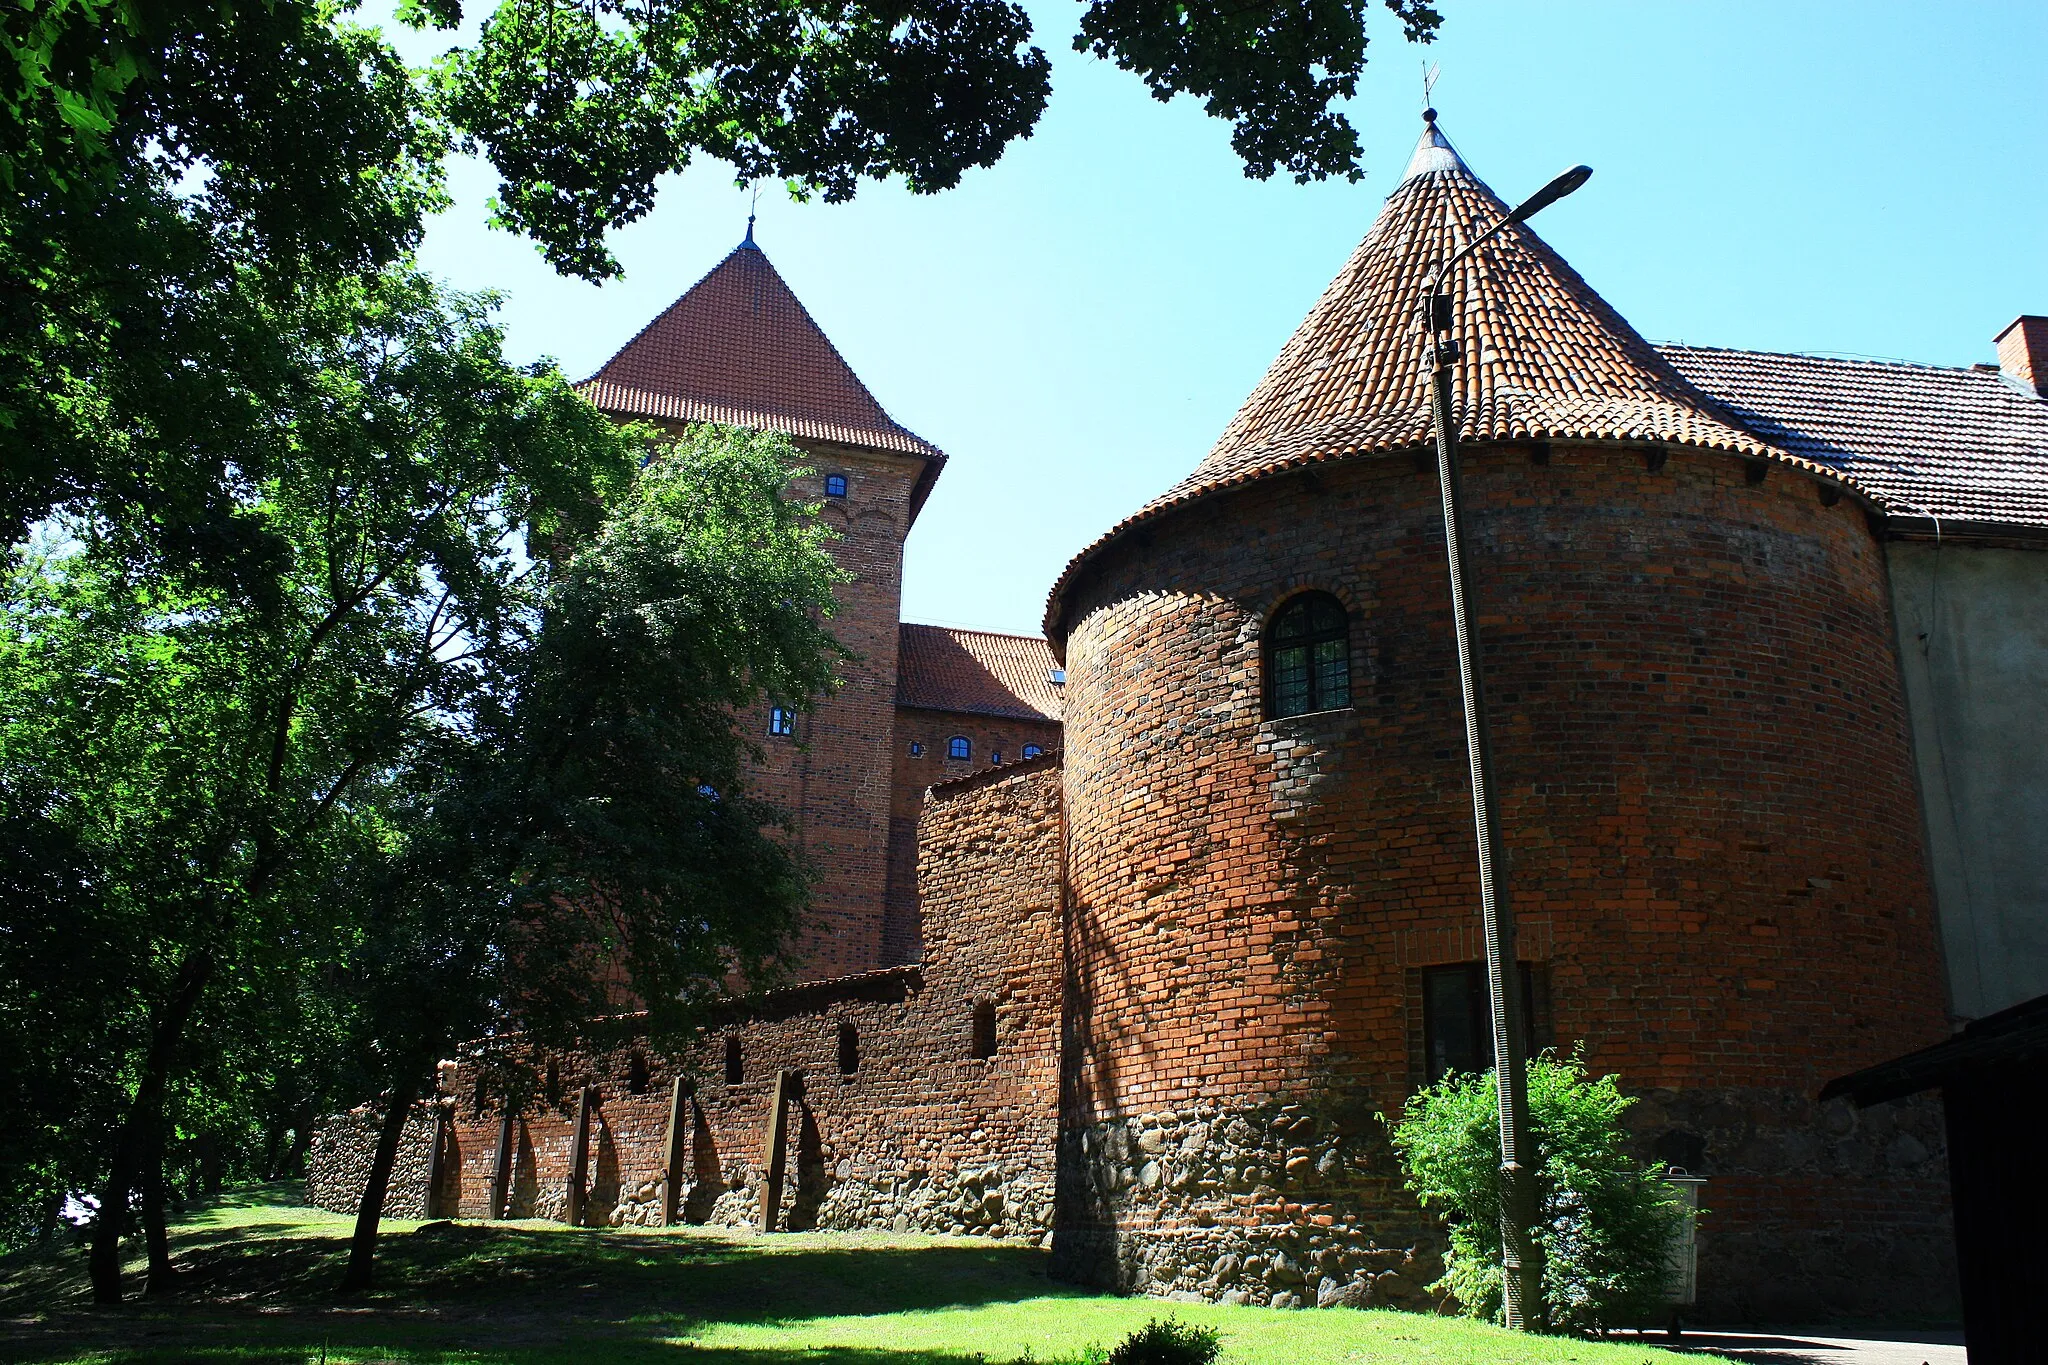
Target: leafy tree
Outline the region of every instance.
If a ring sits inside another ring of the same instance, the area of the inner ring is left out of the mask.
[[[1545,1326],[1558,1330],[1591,1330],[1648,1321],[1659,1311],[1670,1272],[1669,1253],[1677,1219],[1686,1216],[1658,1171],[1631,1158],[1621,1116],[1634,1101],[1621,1093],[1615,1075],[1592,1080],[1578,1056],[1560,1059],[1546,1055],[1529,1062],[1529,1126],[1536,1154],[1540,1217],[1535,1238],[1542,1258]],[[1499,1320],[1503,1311],[1499,1230],[1499,1147],[1496,1079],[1492,1070],[1480,1075],[1452,1075],[1411,1097],[1391,1139],[1422,1205],[1443,1210],[1453,1218],[1447,1272],[1434,1288],[1451,1292],[1473,1316]]]
[[[394,836],[378,866],[352,870],[336,894],[369,896],[349,977],[362,1010],[358,1036],[379,1041],[366,1061],[384,1093],[385,1120],[359,1216],[346,1288],[368,1285],[378,1218],[407,1113],[435,1062],[467,1039],[496,1036],[491,1062],[503,1072],[532,1050],[632,1034],[667,1042],[683,1039],[735,976],[759,984],[772,979],[806,892],[806,877],[787,844],[772,834],[784,819],[746,791],[745,761],[760,756],[737,722],[766,694],[797,699],[823,693],[840,652],[823,629],[839,574],[824,548],[821,524],[782,497],[796,454],[781,436],[698,427],[664,448],[590,542],[564,550],[544,605],[545,623],[456,741],[395,780],[383,806]]]
[[[426,213],[443,204],[442,162],[456,146],[483,152],[500,172],[495,221],[530,237],[559,270],[597,280],[617,273],[605,236],[651,210],[658,177],[710,155],[744,178],[782,178],[796,194],[848,199],[863,179],[899,176],[920,193],[943,190],[1032,130],[1049,95],[1049,66],[1013,0],[499,0],[469,45],[456,45],[428,71],[410,71],[380,32],[353,21],[353,0],[33,0],[0,13],[0,411],[11,475],[0,490],[0,541],[61,505],[105,499],[136,507],[170,554],[236,578],[260,577],[279,551],[242,517],[228,486],[262,467],[260,416],[237,399],[287,381],[289,358],[272,347],[250,289],[227,287],[235,271],[256,271],[273,302],[307,280],[392,266],[417,243]],[[1321,0],[1298,6],[1091,0],[1074,43],[1140,75],[1160,99],[1187,92],[1229,121],[1248,175],[1358,176],[1359,140],[1335,102],[1353,94],[1366,58],[1366,0]],[[398,13],[413,26],[453,31],[461,21],[459,0],[402,0]],[[1428,41],[1441,20],[1426,0],[1384,0],[1411,40]]]
[[[124,1094],[108,1155],[94,1259],[96,1291],[118,1296],[114,1235],[163,1118],[165,1091],[202,1000],[215,976],[247,978],[270,953],[296,967],[324,908],[314,893],[358,780],[406,765],[470,717],[501,659],[521,648],[545,564],[522,556],[516,534],[589,535],[612,491],[628,487],[645,445],[592,410],[554,372],[507,367],[485,300],[452,296],[401,270],[333,286],[308,305],[264,311],[295,378],[278,396],[244,394],[279,457],[231,483],[234,515],[272,547],[264,592],[181,573],[149,526],[100,508],[61,519],[62,548],[17,555],[9,578],[5,638],[0,640],[0,822],[68,850],[90,873],[93,943],[113,945],[104,968],[118,979],[108,1007],[130,1014],[106,1076]],[[57,963],[27,951],[20,974],[62,990]]]

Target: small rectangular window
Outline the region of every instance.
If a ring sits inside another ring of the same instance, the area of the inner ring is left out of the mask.
[[[794,709],[779,705],[772,705],[770,711],[769,734],[780,736],[793,736],[795,727],[795,714]]]
[[[824,484],[824,490],[827,497],[842,498],[847,497],[848,489],[848,480],[843,474],[830,474],[825,477]]]
[[[1490,993],[1482,963],[1464,963],[1424,969],[1421,975],[1423,1018],[1424,1079],[1430,1085],[1452,1072],[1471,1074],[1490,1068],[1494,1063]],[[1522,1032],[1525,1055],[1535,1050],[1534,983],[1529,962],[1518,963],[1521,991]]]

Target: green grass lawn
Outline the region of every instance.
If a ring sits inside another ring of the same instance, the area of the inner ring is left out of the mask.
[[[386,1223],[376,1290],[356,1298],[335,1295],[351,1220],[291,1204],[280,1186],[222,1199],[173,1228],[174,1253],[187,1277],[177,1296],[100,1311],[88,1303],[82,1249],[0,1259],[0,1359],[45,1362],[361,1362],[551,1365],[555,1362],[689,1365],[944,1365],[1071,1360],[1167,1313],[1222,1329],[1225,1365],[1518,1365],[1522,1362],[1640,1365],[1702,1360],[1635,1344],[1524,1337],[1464,1321],[1382,1311],[1264,1309],[1160,1302],[1083,1292],[1047,1279],[1043,1251],[989,1240],[879,1234],[788,1234],[770,1237],[699,1228],[631,1232],[579,1230],[541,1223]]]

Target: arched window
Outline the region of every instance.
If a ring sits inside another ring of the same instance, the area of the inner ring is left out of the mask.
[[[741,1040],[737,1034],[727,1035],[725,1042],[725,1077],[728,1084],[738,1084],[744,1080],[744,1073]]]
[[[972,751],[971,744],[968,738],[964,736],[954,736],[948,740],[948,754],[951,759],[960,760],[970,759]]]
[[[847,497],[848,489],[847,477],[842,474],[828,474],[824,480],[824,490],[827,497],[842,498]]]
[[[984,999],[975,1002],[973,1006],[971,1055],[977,1059],[988,1059],[993,1057],[997,1051],[996,1010],[993,1001]]]
[[[1349,707],[1350,697],[1348,615],[1340,602],[1327,592],[1305,592],[1288,600],[1272,618],[1265,633],[1265,662],[1269,716],[1278,717]]]
[[[635,1049],[630,1055],[626,1071],[627,1088],[631,1094],[642,1095],[647,1093],[650,1085],[649,1069],[645,1054]]]
[[[857,1029],[851,1021],[841,1021],[838,1026],[837,1052],[838,1068],[842,1075],[849,1076],[856,1074],[859,1067],[859,1045]]]
[[[1024,744],[1021,750],[1021,757],[1026,760],[1038,757],[1042,752],[1041,746],[1034,744]]]

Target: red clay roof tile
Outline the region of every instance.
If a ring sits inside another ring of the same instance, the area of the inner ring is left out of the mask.
[[[897,704],[901,706],[1058,722],[1063,714],[1060,690],[1050,679],[1058,665],[1044,639],[905,622],[900,626]]]
[[[1364,239],[1206,456],[1186,479],[1120,523],[1071,561],[1048,595],[1047,636],[1063,640],[1065,591],[1090,558],[1126,530],[1177,506],[1262,477],[1310,465],[1430,446],[1428,341],[1420,327],[1421,300],[1440,265],[1509,211],[1432,124]],[[1774,446],[1701,391],[1640,335],[1525,224],[1512,224],[1455,270],[1446,285],[1459,309],[1454,334],[1464,348],[1454,397],[1463,441],[1598,440],[1686,446],[1790,463],[1822,478],[1857,486],[1845,471]]]
[[[1995,372],[1911,364],[1664,344],[1658,350],[1684,374],[1775,445],[1842,471],[1879,496],[1889,511],[1903,517],[2048,527],[2048,401]]]
[[[927,462],[912,496],[912,520],[946,459],[943,452],[894,421],[868,390],[750,237],[657,317],[578,388],[596,406],[614,416],[737,425],[913,456]]]

